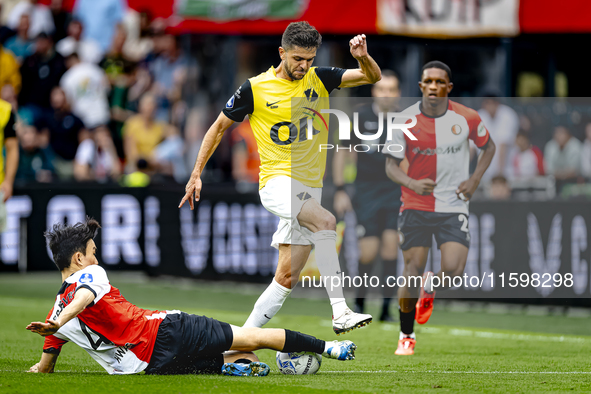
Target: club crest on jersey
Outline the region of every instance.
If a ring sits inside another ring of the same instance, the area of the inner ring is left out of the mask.
[[[454,135],[459,135],[462,131],[462,129],[460,125],[456,124],[452,126],[451,130]]]
[[[484,137],[486,134],[486,129],[483,122],[481,121],[477,129],[477,133],[478,137]]]
[[[311,89],[308,89],[304,92],[306,96],[306,98],[310,101],[314,101],[318,99],[318,94],[313,88],[309,88]]]
[[[93,282],[93,278],[92,274],[89,273],[85,273],[80,277],[79,282],[84,284],[85,283],[89,283]]]

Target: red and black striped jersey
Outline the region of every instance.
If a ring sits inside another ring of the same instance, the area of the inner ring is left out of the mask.
[[[83,348],[110,373],[117,374],[136,373],[145,369],[150,361],[160,323],[170,313],[181,313],[177,311],[153,311],[140,308],[132,304],[123,297],[118,289],[111,285],[104,269],[97,265],[93,265],[75,273],[65,280],[56,297],[55,305],[47,317],[56,320],[63,310],[74,298],[76,292],[83,288],[90,290],[95,296],[95,300],[76,317],[60,328],[58,332],[45,338],[44,352],[59,353],[65,342],[72,341]]]

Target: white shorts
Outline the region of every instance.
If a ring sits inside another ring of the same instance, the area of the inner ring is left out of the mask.
[[[286,176],[280,176],[271,179],[266,184],[259,192],[262,204],[267,210],[280,218],[277,229],[273,236],[271,246],[278,249],[279,244],[309,245],[313,244],[312,237],[313,233],[305,227],[300,226],[297,217],[301,210],[303,205],[311,198],[315,199],[319,204],[321,200],[322,188],[315,188],[307,186],[298,181]]]

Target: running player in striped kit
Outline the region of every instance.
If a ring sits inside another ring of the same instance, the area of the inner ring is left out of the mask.
[[[449,99],[448,95],[453,87],[450,68],[442,62],[435,61],[425,64],[419,84],[423,99],[402,112],[407,115],[414,115],[418,122],[410,129],[411,136],[400,130],[395,131],[386,145],[393,144],[403,145],[404,150],[395,153],[388,149],[382,150],[387,156],[386,171],[390,179],[402,186],[402,204],[398,225],[400,243],[405,263],[404,273],[406,277],[420,275],[424,270],[434,235],[441,253],[441,271],[434,275],[431,271],[424,273],[419,297],[418,288],[409,286],[408,279],[406,286],[400,287],[398,291],[401,328],[396,355],[413,355],[415,346],[414,321],[424,325],[432,314],[434,296],[433,277],[445,275],[452,278],[462,274],[467,260],[470,237],[468,225],[468,202],[477,188],[495,153],[495,145],[477,112]],[[474,173],[469,176],[469,140],[473,141],[482,151]],[[398,165],[406,157],[409,163],[408,173],[403,172]]]

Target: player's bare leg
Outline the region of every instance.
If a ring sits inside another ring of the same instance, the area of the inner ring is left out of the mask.
[[[414,330],[415,312],[416,314],[415,306],[418,299],[419,289],[410,282],[409,278],[419,276],[424,270],[427,260],[429,251],[429,247],[413,247],[403,252],[405,262],[403,274],[407,279],[404,286],[399,287],[398,291],[401,331],[399,337],[398,347],[395,353],[397,355],[410,355],[414,354],[415,338]]]
[[[224,352],[223,357],[224,363],[231,363],[236,362],[242,360],[247,360],[253,362],[259,361],[259,360],[255,353],[251,352],[245,352],[233,350],[229,350],[231,351]]]
[[[321,276],[325,278],[339,277],[339,281],[333,280],[327,280],[326,287],[330,300],[333,312],[333,330],[338,334],[344,333],[370,323],[372,319],[371,315],[354,313],[347,305],[345,300],[341,280],[341,273],[336,246],[336,220],[334,216],[319,204],[319,202],[312,198],[304,204],[297,218],[300,225],[310,230],[313,234],[312,238],[315,246],[316,259]]]
[[[398,290],[399,306],[401,311],[405,313],[414,311],[416,302],[419,294],[419,288],[409,285],[409,277],[413,276],[414,277],[421,275],[426,265],[426,264],[430,247],[413,247],[403,252],[405,262],[403,274],[407,279],[405,286],[400,286]]]
[[[299,280],[299,276],[307,261],[311,251],[311,245],[297,245],[281,244],[279,247],[279,260],[275,275],[275,281],[285,288],[292,289],[296,286]]]
[[[457,276],[462,276],[467,260],[469,249],[464,245],[458,242],[452,242],[443,243],[440,247],[441,253],[441,270],[434,276],[438,276],[442,280],[444,273],[446,277],[451,277],[453,283],[453,278]],[[446,280],[445,283],[441,282],[441,286],[438,288],[449,288],[449,281]]]
[[[423,286],[422,286],[419,299],[416,305],[416,321],[420,324],[425,324],[429,319],[433,310],[433,303],[435,295],[435,289],[433,283],[434,277],[438,277],[438,288],[443,289],[451,287],[455,277],[461,276],[464,270],[468,254],[468,248],[461,243],[450,241],[440,245],[441,253],[441,270],[436,274],[429,272],[424,273],[423,278]]]
[[[386,282],[390,276],[396,277],[398,250],[398,244],[399,240],[397,231],[392,229],[387,229],[383,231],[380,252],[383,264],[383,273],[382,271],[383,281]],[[384,283],[384,286],[382,310],[380,317],[380,321],[391,321],[395,320],[391,316],[389,311],[390,307],[390,303],[395,291],[395,287],[388,287],[386,283]]]
[[[299,279],[299,275],[306,263],[311,250],[311,245],[299,245],[279,244],[279,258],[275,276],[272,282],[268,287],[261,295],[255,304],[253,310],[243,327],[261,327],[269,321],[277,313],[292,290],[297,284]]]

